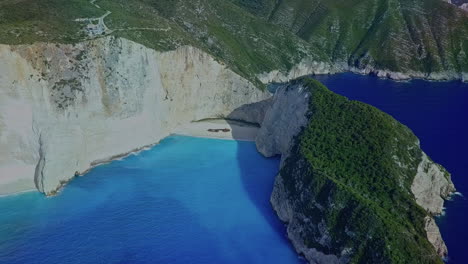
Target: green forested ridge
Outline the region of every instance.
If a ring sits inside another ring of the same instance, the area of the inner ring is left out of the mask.
[[[107,34],[124,37],[158,50],[170,50],[182,45],[192,45],[208,52],[227,64],[234,70],[259,85],[256,74],[277,69],[286,71],[305,57],[340,66],[350,65],[362,68],[369,66],[379,69],[404,72],[417,71],[426,73],[443,71],[468,72],[468,14],[440,0],[332,0],[328,1],[314,0],[197,0],[193,1],[179,0],[97,0],[92,3],[87,0],[0,0],[0,44],[25,44],[37,42],[73,43],[89,39],[83,30],[87,23],[73,21],[78,18],[96,18],[103,15],[108,11],[113,12],[103,20],[111,31]]]
[[[291,153],[280,173],[291,201],[295,204],[293,209],[303,214],[311,223],[304,224],[304,243],[327,254],[341,255],[344,249],[352,249],[350,256],[352,263],[442,263],[432,245],[428,242],[424,228],[424,218],[427,214],[416,202],[410,188],[422,155],[415,136],[410,130],[387,114],[369,105],[356,101],[351,101],[330,91],[317,81],[307,78],[296,81],[308,88],[311,94],[308,117],[309,123],[297,138]],[[318,227],[322,220],[331,238],[327,246],[317,242],[317,238],[322,237]]]
[[[260,14],[269,22],[280,25],[312,44],[322,48],[332,61],[358,67],[369,65],[381,69],[404,72],[412,70],[426,73],[450,70],[468,72],[468,13],[440,0],[329,0],[325,1],[319,0],[232,0],[252,13]]]
[[[87,24],[73,21],[78,18],[100,17],[107,11],[112,12],[103,20],[112,32],[110,34],[130,39],[156,50],[170,50],[183,45],[190,45],[203,49],[231,67],[235,71],[259,85],[255,74],[276,69],[287,70],[305,57],[312,57],[319,61],[327,61],[326,55],[289,31],[265,21],[261,18],[253,15],[229,1],[207,0],[188,1],[180,0],[96,0],[98,8],[86,0],[0,0],[0,43],[11,44],[26,44],[38,41],[64,43],[73,43],[87,39],[83,29]]]

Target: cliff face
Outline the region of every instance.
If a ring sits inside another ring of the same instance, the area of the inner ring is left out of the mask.
[[[442,212],[443,201],[454,189],[450,176],[440,165],[434,163],[419,148],[419,141],[409,130],[387,115],[367,105],[347,100],[328,91],[323,86],[305,81],[294,81],[279,88],[266,113],[256,140],[259,151],[268,156],[279,153],[283,155],[280,171],[276,178],[271,202],[280,219],[286,223],[288,235],[297,251],[305,256],[310,263],[394,263],[398,262],[413,263],[441,263],[440,257],[448,253],[432,215]],[[339,134],[334,136],[334,127],[323,120],[335,121],[335,115],[343,125],[338,127]],[[352,133],[346,129],[356,126],[360,134]],[[356,112],[356,120],[351,118],[347,112]],[[401,237],[401,232],[410,234],[415,237]],[[362,142],[355,138],[359,135],[363,135]],[[291,131],[287,129],[296,121]],[[361,130],[359,121],[365,123]],[[362,111],[371,116],[365,118]],[[358,152],[368,153],[361,157]],[[333,147],[326,145],[331,140]],[[319,104],[324,97],[323,101],[326,106]],[[292,105],[284,102],[297,102]],[[347,140],[348,132],[352,137]],[[351,163],[345,163],[348,157]],[[369,158],[374,153],[378,156]],[[347,153],[349,147],[353,152]],[[381,154],[379,147],[384,148]],[[373,138],[381,134],[381,138]]]
[[[277,90],[273,98],[269,100],[270,102],[270,106],[265,112],[264,120],[261,123],[261,128],[256,137],[256,145],[258,150],[265,156],[270,157],[276,155],[282,155],[282,161],[284,161],[288,155],[293,138],[300,132],[302,128],[307,122],[306,115],[308,108],[309,93],[301,87],[296,88],[287,87]]]
[[[415,197],[418,204],[433,215],[438,215],[442,213],[443,207],[444,199],[448,198],[451,193],[455,191],[455,187],[451,181],[449,173],[441,166],[431,161],[425,153],[423,153],[422,159],[418,166],[417,173],[411,186],[411,190]]]
[[[175,126],[199,119],[226,116],[241,105],[263,99],[268,96],[246,80],[216,61],[209,55],[197,49],[185,46],[172,51],[160,53],[128,40],[110,37],[73,45],[41,44],[18,46],[0,45],[0,148],[0,174],[1,180],[0,193],[8,193],[35,188],[50,195],[65,182],[95,165],[136,149],[156,143],[162,138],[170,134]]]

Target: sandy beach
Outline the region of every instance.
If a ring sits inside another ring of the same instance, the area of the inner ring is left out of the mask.
[[[210,119],[208,120],[198,121],[182,125],[173,130],[173,134],[197,137],[251,141],[254,141],[259,128],[258,126],[237,121],[221,119]],[[4,167],[1,174],[0,181],[0,196],[18,193],[26,191],[36,190],[33,179],[34,175],[34,166],[19,166]],[[116,159],[117,156],[107,159],[104,163]],[[134,151],[120,155],[126,157],[127,156]],[[22,177],[18,177],[18,175],[25,175]],[[91,168],[98,164],[94,164]]]
[[[179,126],[174,130],[174,134],[198,137],[216,138],[223,139],[229,139],[249,141],[254,141],[257,133],[260,127],[254,125],[236,121],[221,119],[210,119],[201,121],[193,122]],[[221,130],[225,129],[225,131]],[[216,132],[214,131],[219,130]]]

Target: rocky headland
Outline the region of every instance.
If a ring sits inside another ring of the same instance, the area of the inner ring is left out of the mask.
[[[455,189],[449,174],[444,168],[430,160],[420,148],[418,140],[410,130],[387,115],[365,104],[348,100],[329,91],[319,83],[309,79],[301,79],[280,86],[264,112],[263,118],[257,114],[249,119],[260,120],[261,127],[256,138],[257,149],[266,156],[282,154],[281,165],[270,200],[281,220],[286,223],[288,235],[298,253],[302,254],[311,263],[391,263],[398,260],[407,263],[441,263],[441,257],[447,256],[447,250],[433,217],[442,213],[443,203]],[[348,136],[355,138],[360,136],[349,127],[362,127],[362,138],[339,142]],[[343,126],[335,126],[323,120],[335,120],[335,116],[342,121]],[[362,162],[367,167],[375,167],[375,171],[349,165]],[[367,117],[347,115],[346,110],[357,111],[359,115],[366,113]],[[364,151],[364,156],[345,153],[352,146],[352,152]],[[407,239],[401,237],[401,232],[415,236]],[[260,102],[259,109],[265,109],[265,102]],[[378,154],[368,154],[368,149]],[[331,164],[339,169],[329,169]],[[338,132],[341,136],[332,135]],[[359,122],[365,122],[364,127]]]

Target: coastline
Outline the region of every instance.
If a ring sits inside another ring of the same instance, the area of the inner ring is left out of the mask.
[[[444,71],[426,73],[410,70],[403,72],[399,72],[376,68],[367,65],[365,68],[360,68],[338,63],[311,61],[306,58],[292,67],[290,70],[285,72],[277,70],[256,74],[257,78],[264,84],[266,85],[278,83],[285,83],[291,80],[305,76],[324,75],[330,75],[342,73],[351,73],[369,76],[375,76],[382,79],[386,79],[398,82],[408,82],[414,80],[421,80],[433,82],[442,82],[459,81],[463,83],[468,83],[468,72]]]
[[[255,142],[255,140],[253,139],[236,139],[231,137],[225,136],[227,137],[218,137],[206,135],[196,135],[184,134],[174,133],[170,135],[176,136],[189,137],[199,138],[214,139],[220,140],[235,141],[242,141],[251,142]]]
[[[89,168],[82,172],[77,172],[74,177],[71,178],[65,181],[60,181],[60,185],[54,190],[48,193],[44,193],[46,197],[50,197],[58,195],[63,188],[70,182],[75,178],[80,177],[82,177],[94,168],[101,165],[109,163],[116,160],[120,160],[127,157],[131,155],[136,155],[142,152],[143,151],[148,150],[159,143],[161,141],[158,141],[158,142],[143,146],[143,147],[136,148],[130,151],[123,153],[111,156],[112,157],[96,160],[92,162],[91,163]]]
[[[257,126],[243,122],[231,120],[221,119],[209,119],[205,120],[197,121],[182,125],[178,126],[173,132],[173,134],[186,136],[207,138],[220,139],[234,140],[245,141],[254,141],[258,131],[260,128]],[[227,129],[230,131],[222,132],[224,131],[213,132],[207,131],[211,129]]]
[[[0,197],[17,194],[25,192],[37,190],[34,184],[33,177],[35,175],[31,175],[31,179],[23,178],[21,178],[17,180],[11,180],[12,176],[16,175],[14,170],[8,171],[9,175],[4,175],[2,174],[0,178]],[[11,190],[15,190],[12,193]]]
[[[196,121],[178,126],[174,130],[172,133],[161,139],[162,140],[168,136],[173,135],[177,135],[195,137],[227,140],[248,141],[255,141],[255,137],[259,129],[259,127],[242,122],[223,119],[208,119],[206,120]],[[61,181],[59,186],[54,190],[49,193],[46,193],[45,196],[50,197],[58,195],[65,186],[76,177],[82,177],[95,167],[125,158],[131,155],[138,155],[140,152],[148,150],[157,145],[160,141],[154,143],[130,150],[130,151],[93,161],[86,170],[76,173],[74,177],[66,181]],[[0,194],[0,198],[3,197],[16,195],[28,192],[39,191],[33,188],[34,189],[27,189],[11,193],[6,192]],[[226,132],[209,132],[208,129],[230,129]]]
[[[10,193],[0,194],[0,199],[6,197],[12,196],[19,195],[26,193],[33,192],[38,192],[38,190],[36,189],[31,189],[27,190],[19,191],[12,193]]]

